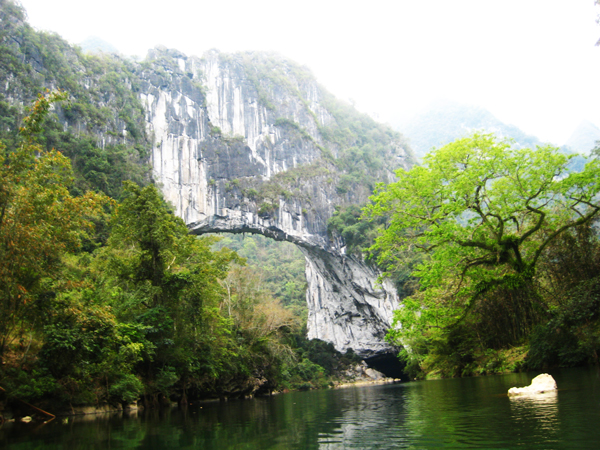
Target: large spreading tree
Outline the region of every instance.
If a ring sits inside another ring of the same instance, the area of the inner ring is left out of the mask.
[[[536,149],[519,148],[490,134],[473,134],[434,151],[425,157],[423,165],[407,171],[400,169],[397,173],[398,181],[378,188],[366,212],[369,217],[387,217],[387,225],[372,249],[390,272],[416,254],[422,254],[413,274],[419,279],[420,290],[403,301],[403,307],[395,312],[396,328],[390,332],[390,338],[406,343],[430,336],[444,334],[446,338],[472,315],[477,314],[477,320],[485,322],[497,345],[511,344],[523,338],[544,312],[537,293],[536,268],[546,248],[567,230],[590,222],[599,213],[600,167],[598,159],[590,160],[581,172],[573,172],[568,168],[573,155],[566,155],[555,147],[543,146]]]

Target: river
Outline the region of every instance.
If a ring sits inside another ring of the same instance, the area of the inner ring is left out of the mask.
[[[382,449],[395,448],[418,449],[442,448],[513,449],[600,449],[600,379],[597,369],[564,369],[548,371],[557,381],[559,392],[532,398],[510,398],[505,394],[510,387],[528,385],[537,372],[472,378],[409,382],[397,384],[290,393],[250,400],[193,404],[187,408],[144,412],[129,415],[115,414],[102,417],[69,418],[66,424],[60,418],[46,425],[7,423],[0,428],[0,447],[18,450],[33,449],[156,449]]]

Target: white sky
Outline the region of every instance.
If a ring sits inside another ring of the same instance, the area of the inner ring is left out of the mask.
[[[56,32],[72,43],[79,43],[89,36],[97,36],[117,47],[124,54],[144,57],[148,49],[160,44],[199,57],[208,49],[217,48],[222,51],[261,50],[275,51],[310,68],[322,84],[339,98],[353,100],[359,109],[390,123],[413,115],[434,99],[442,98],[485,107],[500,119],[542,139],[561,146],[581,121],[586,119],[600,126],[600,48],[594,45],[600,37],[600,26],[595,22],[600,10],[592,0],[347,0],[194,0],[20,0],[28,14],[30,24],[38,29]]]

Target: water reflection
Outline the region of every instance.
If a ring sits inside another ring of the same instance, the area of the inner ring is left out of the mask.
[[[379,448],[378,444],[387,449],[392,444],[408,443],[405,433],[398,433],[399,429],[405,429],[404,421],[407,415],[403,385],[396,385],[392,386],[375,386],[363,388],[350,388],[337,392],[344,400],[346,407],[334,421],[336,425],[335,429],[327,433],[320,433],[318,441],[319,449],[364,448],[366,444],[372,448]]]
[[[319,449],[362,448],[511,448],[518,445],[528,448],[551,448],[559,440],[557,431],[560,427],[557,392],[553,392],[532,398],[509,398],[506,394],[508,387],[528,381],[526,374],[512,374],[503,376],[445,380],[409,383],[397,386],[373,388],[362,391],[358,389],[353,393],[355,397],[341,415],[335,418],[337,425],[333,432],[319,434]]]
[[[560,423],[558,411],[558,391],[552,391],[539,394],[535,394],[514,396],[509,396],[512,417],[515,422],[519,422],[527,425],[530,430],[530,434],[542,436],[546,439],[557,438],[560,428]]]
[[[558,395],[558,391],[549,391],[543,393],[524,395],[512,396],[508,396],[512,407],[516,413],[517,413],[525,409],[526,410],[533,408],[539,411],[544,411],[548,415],[556,415],[557,409]]]
[[[198,404],[188,408],[157,411],[143,411],[138,414],[94,416],[71,419],[66,424],[59,420],[37,428],[31,424],[9,423],[0,428],[0,447],[19,450],[88,449],[289,449],[416,448],[503,448],[552,449],[597,448],[600,436],[597,424],[600,419],[600,380],[594,372],[570,370],[553,374],[561,391],[530,397],[508,397],[506,393],[509,387],[528,384],[532,377],[526,374],[407,383],[394,385],[292,393],[263,399]]]

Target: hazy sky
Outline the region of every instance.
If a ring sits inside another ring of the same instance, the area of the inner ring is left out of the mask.
[[[577,125],[586,118],[600,127],[600,47],[594,46],[600,35],[596,18],[600,10],[592,0],[377,0],[366,1],[205,0],[21,0],[33,27],[56,32],[72,43],[80,42],[89,36],[97,36],[114,45],[124,54],[144,57],[148,49],[160,44],[198,57],[211,47],[227,52],[246,50],[276,51],[310,68],[322,84],[340,98],[353,100],[358,108],[388,122],[415,114],[434,99],[442,98],[485,107],[503,121],[519,126],[524,131],[556,144],[563,144]]]

